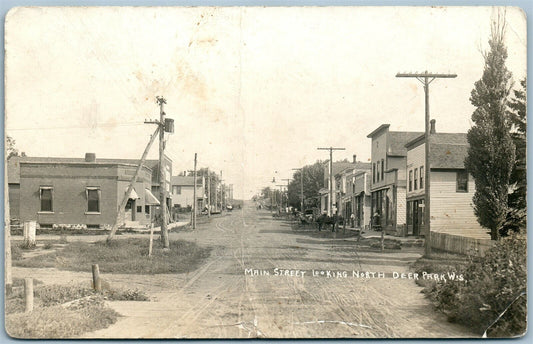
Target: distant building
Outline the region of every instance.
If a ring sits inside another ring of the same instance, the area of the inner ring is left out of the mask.
[[[337,200],[338,196],[338,192],[337,192],[339,184],[333,179],[332,200],[332,204],[333,208],[330,212],[329,205],[330,207],[329,198],[330,197],[329,190],[330,179],[329,174],[329,161],[325,161],[323,165],[324,171],[324,187],[319,190],[320,202],[321,207],[320,208],[322,212],[326,212],[329,214],[334,214],[338,211],[337,206],[338,208]],[[335,176],[341,171],[354,165],[348,161],[340,161],[338,162],[333,162],[332,167],[333,172],[332,175]]]
[[[371,191],[372,197],[371,210],[372,214],[379,214],[379,219],[381,227],[387,231],[396,232],[405,228],[406,222],[406,162],[407,150],[404,144],[418,137],[423,133],[417,132],[389,131],[390,124],[383,124],[366,136],[372,140],[371,153]]]
[[[431,180],[430,195],[430,201],[431,231],[440,232],[452,231],[457,232],[473,230],[482,230],[474,213],[472,202],[472,198],[475,192],[475,184],[471,175],[465,170],[464,161],[467,155],[468,145],[466,133],[436,133],[434,120],[431,120],[431,136],[430,159],[431,167],[430,176]],[[407,224],[408,234],[417,235],[425,234],[426,227],[424,222],[425,200],[425,135],[421,135],[404,145],[407,149],[407,160],[406,169],[408,177],[407,186]]]
[[[40,227],[48,227],[59,226],[85,228],[106,228],[114,224],[119,206],[127,190],[129,184],[137,168],[139,160],[119,159],[96,159],[94,154],[88,152],[84,158],[62,158],[16,157],[11,158],[8,163],[8,183],[10,190],[10,210],[13,209],[12,216],[18,216],[21,222],[36,221]],[[146,163],[142,168],[132,191],[128,197],[124,219],[118,225],[137,226],[149,225],[154,214],[154,207],[159,205],[158,197],[152,194],[153,170]]]
[[[172,182],[172,200],[173,208],[183,208],[192,207],[194,200],[194,176],[173,176],[171,180]],[[197,211],[200,212],[202,211],[205,204],[206,204],[205,200],[206,196],[205,187],[204,188],[205,182],[204,177],[197,177],[197,185],[196,194],[197,202]]]
[[[347,167],[342,170],[335,175],[336,206],[339,210],[339,214],[347,220],[350,220],[351,215],[356,213],[359,210],[357,214],[362,216],[364,212],[364,207],[360,203],[361,209],[356,207],[361,200],[359,197],[362,190],[356,190],[356,175],[370,171],[370,163],[357,162],[356,157],[354,154],[352,163]]]

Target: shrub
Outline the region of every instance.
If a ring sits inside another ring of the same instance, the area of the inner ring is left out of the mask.
[[[435,296],[438,307],[448,314],[450,320],[461,323],[481,333],[489,329],[486,334],[491,337],[506,337],[523,335],[527,327],[527,301],[526,296],[521,294],[526,290],[527,282],[526,253],[526,237],[522,235],[513,235],[497,242],[495,246],[488,251],[484,257],[472,260],[465,270],[465,282],[450,281],[443,283],[438,283],[435,287]],[[493,323],[505,309],[506,313],[494,324]]]

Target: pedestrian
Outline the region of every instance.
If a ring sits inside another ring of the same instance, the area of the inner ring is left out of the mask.
[[[378,211],[377,209],[373,216],[373,228],[374,226],[376,231],[380,231],[381,229],[381,221],[379,209]]]
[[[351,227],[354,228],[355,226],[355,215],[353,212],[350,216],[351,223]]]

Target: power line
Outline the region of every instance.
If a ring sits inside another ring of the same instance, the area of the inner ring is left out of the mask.
[[[93,129],[107,127],[112,127],[135,126],[140,126],[144,124],[142,123],[134,122],[136,123],[131,122],[133,123],[110,124],[106,124],[98,125],[94,127],[90,126],[66,126],[44,127],[22,128],[6,128],[6,131],[20,131],[41,130],[45,130],[68,129]]]

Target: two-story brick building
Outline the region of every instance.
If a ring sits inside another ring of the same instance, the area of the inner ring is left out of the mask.
[[[366,136],[372,140],[371,147],[371,210],[372,214],[379,214],[380,225],[384,230],[395,233],[403,229],[406,224],[406,162],[407,150],[404,144],[423,134],[419,132],[389,131],[390,124],[383,124]]]
[[[134,165],[130,161],[106,159],[96,159],[94,154],[88,152],[84,158],[60,158],[16,157],[9,160],[12,166],[8,171],[8,181],[19,181],[18,185],[11,183],[18,192],[12,192],[13,196],[10,200],[10,206],[19,217],[21,222],[36,221],[40,227],[51,227],[55,225],[70,227],[75,226],[83,228],[103,228],[111,226],[115,221],[120,203],[125,195],[128,186],[137,168],[138,160]],[[159,205],[158,198],[151,193],[152,179],[152,169],[144,164],[133,189],[128,196],[124,221],[120,224],[147,225],[151,222],[155,207]]]
[[[477,220],[473,210],[472,199],[475,192],[475,184],[473,178],[465,169],[464,162],[467,155],[468,145],[466,133],[436,133],[434,120],[431,121],[430,172],[431,183],[430,200],[431,232],[445,232],[449,230],[458,231],[467,231],[472,230],[483,231]],[[404,145],[407,149],[407,156],[406,171],[408,176],[407,189],[407,224],[408,234],[417,235],[424,234],[426,227],[424,222],[425,200],[425,135],[421,135]]]

